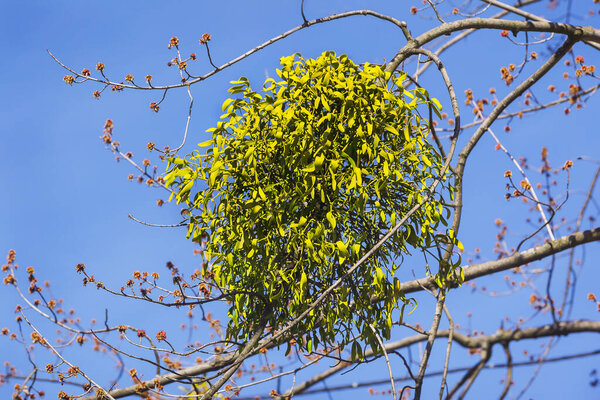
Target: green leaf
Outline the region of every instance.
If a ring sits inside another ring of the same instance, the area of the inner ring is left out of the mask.
[[[306,217],[302,216],[301,216],[299,221],[295,223],[290,224],[291,227],[293,228],[302,227],[307,221]]]
[[[267,198],[264,192],[260,186],[258,187],[258,191],[260,198],[264,201],[268,200],[267,199]]]
[[[214,144],[214,140],[211,139],[200,143],[199,142],[197,146],[200,147],[206,147],[211,145]]]
[[[229,105],[230,104],[235,100],[231,98],[225,100],[222,106],[222,111],[224,112],[227,108]]]
[[[336,247],[337,247],[339,252],[345,257],[348,257],[349,255],[347,247],[345,243],[341,241],[337,241],[336,243]]]
[[[326,217],[332,229],[335,229],[336,225],[336,222],[335,217],[334,217],[332,212],[327,212]]]
[[[304,172],[314,172],[316,168],[315,165],[315,163],[313,162],[306,167],[301,170]]]
[[[307,289],[307,284],[308,278],[305,272],[303,271],[301,276],[300,283],[300,291],[302,298],[305,294]]]

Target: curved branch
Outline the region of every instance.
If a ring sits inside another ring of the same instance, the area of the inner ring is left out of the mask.
[[[485,366],[489,360],[491,356],[492,352],[492,348],[488,344],[482,351],[481,360],[464,374],[463,376],[446,397],[446,400],[451,399],[466,382],[466,386],[459,397],[459,400],[462,400],[471,386],[474,381],[480,372]]]
[[[390,66],[394,69],[406,58],[407,50],[421,47],[426,44],[439,37],[468,29],[483,29],[506,30],[516,33],[521,32],[552,32],[566,35],[574,37],[578,40],[595,43],[600,43],[600,30],[596,29],[591,26],[585,27],[556,22],[544,21],[524,21],[504,20],[492,18],[470,18],[451,22],[443,24],[424,33],[416,38],[410,40],[408,44],[399,51],[390,62]]]
[[[108,85],[118,85],[122,88],[142,90],[166,90],[176,88],[187,87],[204,80],[229,67],[276,42],[285,38],[301,30],[317,24],[328,22],[353,16],[371,16],[386,21],[390,22],[399,27],[405,35],[409,35],[406,27],[406,23],[389,16],[370,10],[356,10],[345,12],[311,20],[306,22],[270,39],[239,56],[225,63],[211,71],[201,76],[179,84],[156,86],[152,85],[147,87],[114,82],[107,79],[100,79],[82,75],[63,63],[48,50],[48,54],[60,65],[78,78],[82,78],[86,81],[92,81]]]
[[[499,398],[499,400],[503,400],[509,392],[512,381],[513,367],[512,355],[510,351],[509,343],[507,342],[502,344],[507,358],[507,371],[505,385],[504,389]]]

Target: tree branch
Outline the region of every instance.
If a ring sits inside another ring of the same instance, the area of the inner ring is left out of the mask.
[[[521,32],[552,32],[566,35],[574,37],[578,40],[596,43],[600,43],[600,30],[596,29],[591,26],[585,27],[556,22],[544,21],[522,21],[506,20],[491,18],[471,18],[450,22],[436,27],[409,41],[409,43],[399,51],[389,63],[390,68],[395,70],[398,66],[406,57],[407,50],[421,47],[439,37],[451,34],[451,33],[468,29],[484,29],[507,30],[514,33]]]
[[[548,21],[547,19],[543,18],[531,13],[522,10],[513,6],[508,5],[497,0],[481,0],[487,3],[515,14],[534,21]],[[597,43],[595,43],[584,40],[583,42],[600,51],[600,45]]]
[[[500,330],[496,333],[488,336],[471,337],[455,331],[453,333],[453,341],[466,348],[470,348],[477,349],[496,344],[559,335],[566,335],[574,333],[591,332],[600,333],[600,321],[573,321],[571,322],[564,322],[557,325],[553,324],[521,330],[510,331]],[[292,390],[282,396],[293,396],[301,394],[309,388],[352,365],[350,361],[345,363],[341,363],[305,381],[298,385]],[[415,335],[395,342],[388,343],[385,347],[388,352],[407,347],[427,340],[429,335]],[[443,338],[448,338],[451,333],[451,330],[439,330],[435,336],[436,339]],[[373,355],[372,350],[365,351],[365,358]],[[518,366],[520,363],[513,363],[512,366]],[[450,369],[449,372],[457,372]],[[438,376],[444,372],[439,372]],[[386,381],[381,383],[390,382]]]
[[[536,247],[520,252],[499,260],[485,262],[480,264],[475,264],[464,267],[464,272],[465,282],[481,277],[527,264],[580,245],[596,241],[600,241],[600,226],[593,229],[570,234]],[[411,293],[420,291],[424,288],[432,289],[436,289],[435,277],[432,276],[403,283],[400,289],[405,293]],[[455,281],[449,283],[450,287],[457,287],[458,283]]]

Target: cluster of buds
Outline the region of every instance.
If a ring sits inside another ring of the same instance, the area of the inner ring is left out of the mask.
[[[581,66],[579,70],[578,68],[575,72],[577,77],[579,77],[583,75],[593,75],[595,71],[595,66],[593,65],[588,66],[582,65]]]
[[[576,95],[582,90],[581,86],[574,84],[570,84],[569,87],[569,93],[571,96],[575,96]]]
[[[484,111],[484,105],[486,105],[488,104],[488,100],[484,98],[476,101],[473,111],[474,114],[477,114]]]
[[[469,105],[472,103],[473,99],[473,93],[471,89],[467,89],[466,91],[465,89],[465,97],[466,95],[465,105]]]
[[[531,185],[527,180],[523,180],[520,182],[520,186],[525,190],[531,190]]]
[[[572,83],[572,84],[569,85],[569,95],[570,95],[569,99],[569,103],[572,105],[576,103],[580,96],[580,93],[582,90],[581,86]]]
[[[136,392],[140,393],[144,393],[147,389],[145,382],[142,381],[138,376],[136,369],[132,368],[129,372],[129,374],[133,382],[136,383]]]
[[[39,344],[44,345],[46,344],[46,340],[37,332],[33,331],[30,335],[33,344],[34,343],[41,343]]]
[[[596,67],[593,65],[584,65],[585,60],[584,60],[583,56],[578,56],[576,57],[575,58],[575,64],[581,65],[581,67],[575,71],[575,76],[576,74],[578,78],[582,75],[591,75],[596,71]]]
[[[114,125],[112,120],[108,119],[107,120],[105,124],[102,139],[104,143],[110,144],[112,141],[112,133]]]
[[[80,372],[79,367],[75,366],[71,366],[67,371],[67,372],[69,375],[70,376],[77,377]]]
[[[15,261],[16,255],[15,251],[11,249],[8,254],[7,259],[7,263],[2,266],[2,270],[3,272],[7,272],[10,270],[11,266],[17,267],[14,263]],[[16,279],[13,275],[9,273],[3,280],[3,283],[7,285],[10,284],[14,284],[16,283]]]
[[[165,341],[167,337],[167,335],[165,331],[162,330],[156,333],[156,339],[159,341]]]
[[[69,395],[68,394],[61,390],[58,394],[58,398],[61,400],[72,400],[73,398],[73,396]]]
[[[210,289],[208,288],[206,283],[201,283],[198,287],[199,292],[205,297],[209,297],[211,292],[210,293]]]
[[[179,43],[179,39],[175,36],[173,36],[170,40],[168,47],[168,48],[175,47],[177,48]]]
[[[6,285],[11,284],[15,284],[16,282],[16,280],[12,274],[8,274],[3,280],[3,283]]]
[[[199,41],[200,44],[202,45],[206,45],[211,39],[211,35],[208,33],[204,33]]]
[[[514,81],[514,77],[511,73],[511,71],[514,71],[514,66],[512,63],[508,68],[506,67],[502,67],[500,71],[502,80],[507,84],[505,85],[509,85]]]

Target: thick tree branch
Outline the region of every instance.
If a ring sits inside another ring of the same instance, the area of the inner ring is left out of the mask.
[[[375,381],[356,382],[332,386],[322,389],[318,389],[308,390],[304,392],[296,395],[308,395],[323,392],[337,392],[342,390],[355,389],[363,387],[368,387],[377,385],[386,384],[389,380],[373,380]],[[545,363],[551,363],[576,359],[598,355],[600,354],[600,350],[595,350],[589,352],[579,353],[545,359]],[[512,367],[530,366],[536,364],[539,360],[532,360],[528,361],[513,362]],[[509,363],[487,364],[483,369],[493,369],[509,367]],[[448,370],[448,373],[456,373],[468,371],[471,367],[456,367]],[[442,369],[437,371],[426,373],[427,378],[443,375]],[[395,378],[397,382],[412,380],[413,378],[409,376],[399,378]],[[238,400],[256,400],[256,397],[249,398],[247,397],[242,397]],[[261,399],[271,398],[270,397],[262,396]]]
[[[110,391],[110,395],[116,399],[138,394],[146,390],[145,388],[153,388],[166,385],[177,382],[187,378],[206,375],[208,373],[218,371],[233,366],[238,360],[246,358],[257,353],[259,349],[263,347],[271,348],[278,344],[269,344],[270,338],[259,341],[257,345],[253,347],[248,345],[237,352],[224,356],[217,356],[214,360],[202,363],[189,367],[181,369],[175,372],[157,376],[141,383]],[[97,400],[96,395],[79,398],[81,400]],[[286,337],[284,340],[290,339]]]
[[[448,338],[451,333],[453,336],[453,341],[466,348],[477,349],[487,346],[491,347],[495,344],[502,344],[516,341],[561,335],[566,335],[574,333],[592,332],[600,333],[600,321],[573,321],[571,322],[564,322],[557,325],[554,324],[520,330],[508,331],[510,330],[500,330],[494,334],[486,336],[472,337],[465,335],[455,331],[445,330],[439,330],[435,336],[436,339],[443,338]],[[296,387],[292,390],[282,396],[291,396],[301,394],[311,387],[350,366],[350,362],[345,363],[341,363],[295,386]],[[388,343],[385,347],[388,352],[407,347],[427,340],[429,335],[415,335],[398,341]],[[365,358],[374,355],[370,349],[365,352]],[[517,362],[512,365],[518,365]]]
[[[413,39],[394,56],[389,65],[394,71],[402,61],[406,58],[407,50],[421,47],[435,39],[455,32],[470,29],[484,29],[507,30],[515,34],[519,32],[551,32],[571,36],[581,41],[596,43],[600,43],[600,30],[596,29],[591,26],[585,27],[556,22],[544,21],[520,21],[506,20],[491,18],[472,18],[446,23],[432,29]]]
[[[481,277],[510,269],[543,259],[549,256],[580,245],[596,241],[600,241],[600,226],[593,229],[570,234],[536,247],[512,255],[502,259],[471,265],[464,267],[464,272],[465,282]],[[430,289],[435,289],[436,287],[434,275],[429,277],[403,283],[400,289],[406,293],[411,293],[420,291],[425,288]],[[458,286],[457,281],[451,282],[449,286],[454,287]]]
[[[580,245],[600,240],[600,227],[593,229],[575,233],[499,260],[468,266],[464,269],[465,281],[488,275],[527,264]],[[504,341],[511,341],[578,332],[600,332],[600,322],[582,321],[577,321],[570,323],[562,323],[557,326],[553,325],[516,331],[501,331],[494,335],[475,338],[471,338],[455,331],[453,341],[465,347],[476,348],[481,347],[484,340],[490,340],[496,343]],[[231,365],[237,358],[237,354],[232,354],[215,360],[179,370],[175,373],[165,374],[144,382],[148,388],[158,384],[162,386],[179,381],[183,378],[201,375],[221,369]],[[429,277],[408,282],[401,285],[401,289],[406,293],[418,292],[425,288],[436,289],[435,277]],[[293,394],[299,393],[316,383],[344,369],[345,365],[340,365],[326,371],[310,380],[295,387]],[[385,345],[388,351],[404,347],[426,340],[428,336],[418,335]],[[110,391],[111,396],[115,398],[121,398],[138,393],[138,385],[132,385],[127,387]],[[450,330],[440,330],[435,337],[449,337]],[[82,400],[94,400],[95,396],[82,397]],[[450,282],[451,286],[457,286],[456,282]],[[366,351],[365,357],[372,355]],[[261,348],[261,343],[256,347]],[[262,344],[269,340],[265,339]]]

